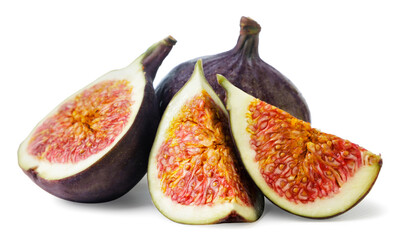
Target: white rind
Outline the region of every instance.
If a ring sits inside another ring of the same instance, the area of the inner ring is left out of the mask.
[[[233,137],[240,154],[245,167],[256,184],[262,191],[267,198],[280,207],[295,214],[307,217],[316,218],[321,218],[333,216],[341,213],[352,207],[366,195],[375,181],[380,169],[380,164],[366,165],[362,167],[341,187],[339,192],[333,196],[322,199],[318,199],[311,203],[304,204],[291,202],[284,197],[280,197],[276,192],[269,187],[260,173],[258,164],[255,160],[256,152],[250,146],[250,135],[246,130],[248,124],[245,115],[248,111],[249,105],[255,98],[239,89],[230,83],[223,76],[218,76],[219,82],[226,90],[227,94],[227,109],[230,115],[230,125],[236,127],[231,127]],[[362,152],[362,158],[365,159],[372,153],[369,152]]]
[[[158,177],[157,162],[157,157],[158,151],[166,138],[166,134],[169,128],[169,124],[180,111],[182,106],[188,101],[205,90],[228,117],[228,114],[222,102],[214,92],[203,75],[202,65],[201,61],[198,61],[193,74],[190,79],[176,95],[172,99],[166,109],[159,125],[154,143],[149,158],[148,173],[148,183],[153,202],[160,212],[168,218],[174,221],[189,224],[207,224],[214,223],[229,216],[231,213],[235,213],[250,221],[255,221],[258,217],[256,210],[251,207],[246,207],[234,202],[215,204],[212,206],[204,206],[182,205],[173,201],[161,191],[162,188],[160,180]]]
[[[19,166],[24,170],[35,169],[35,171],[39,177],[49,180],[55,180],[69,177],[86,169],[92,165],[104,155],[112,149],[125,134],[133,123],[141,105],[143,100],[146,81],[141,62],[144,56],[144,53],[128,66],[124,68],[108,72],[66,99],[51,111],[46,117],[41,120],[28,136],[21,144],[18,151]],[[117,136],[114,142],[99,152],[77,163],[51,163],[45,159],[40,160],[28,153],[27,149],[29,142],[37,127],[41,125],[44,121],[58,112],[60,106],[66,102],[73,99],[84,90],[96,84],[108,80],[128,80],[133,87],[132,94],[132,99],[134,103],[131,108],[131,114],[127,124],[123,129],[121,134]]]
[[[239,204],[233,202],[225,203],[214,204],[211,206],[204,206],[182,205],[177,203],[173,201],[168,197],[163,194],[160,190],[158,191],[155,190],[156,188],[161,189],[160,181],[155,181],[159,179],[154,179],[149,184],[152,188],[151,194],[153,201],[155,205],[160,211],[164,215],[168,218],[176,222],[184,223],[189,224],[207,224],[216,223],[227,217],[232,213],[235,213],[244,218],[250,221],[255,221],[258,217],[256,211],[251,211],[251,207],[246,207]]]

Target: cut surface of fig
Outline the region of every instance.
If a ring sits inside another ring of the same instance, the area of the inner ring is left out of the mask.
[[[75,163],[85,159],[94,154],[99,152],[112,143],[118,137],[129,120],[131,113],[131,109],[134,102],[132,95],[132,84],[126,80],[105,80],[85,90],[77,95],[72,99],[62,104],[54,115],[45,120],[36,130],[29,142],[28,147],[28,152],[40,159],[47,160],[51,163]]]
[[[230,116],[230,125],[233,137],[245,166],[249,174],[268,199],[280,207],[288,211],[301,216],[313,218],[327,218],[343,213],[359,202],[369,191],[373,185],[383,164],[380,156],[376,155],[354,143],[331,134],[325,133],[311,127],[310,123],[305,122],[294,117],[282,110],[247,94],[231,84],[222,76],[218,76],[219,82],[227,91],[227,106]]]
[[[259,218],[263,210],[263,196],[252,182],[237,157],[230,135],[228,123],[228,117],[223,105],[203,76],[201,60],[195,66],[194,73],[189,81],[176,95],[170,103],[162,118],[149,159],[148,176],[149,187],[153,202],[162,213],[173,221],[190,224],[206,224],[231,221],[254,221]]]
[[[289,79],[277,70],[262,60],[258,52],[260,25],[252,19],[247,17],[242,17],[240,23],[240,34],[238,38],[236,46],[230,50],[222,53],[202,57],[205,76],[207,80],[215,92],[224,103],[225,91],[216,80],[216,74],[224,75],[229,81],[239,88],[253,96],[289,112],[294,116],[305,121],[310,122],[311,120],[308,106],[300,91],[296,87]],[[197,58],[180,64],[170,71],[166,77],[158,85],[155,90],[158,100],[162,113],[174,95],[186,82],[190,78]]]
[[[159,115],[153,85],[153,79],[160,64],[168,54],[175,42],[171,36],[152,46],[132,63],[124,68],[112,71],[107,73],[69,97],[61,103],[42,120],[22,143],[18,151],[19,165],[32,180],[45,190],[54,195],[67,200],[82,202],[100,202],[112,200],[128,192],[146,173],[148,155],[159,121]]]

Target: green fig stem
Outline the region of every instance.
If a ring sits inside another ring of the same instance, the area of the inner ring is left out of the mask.
[[[257,22],[252,19],[248,17],[242,17],[240,21],[240,28],[241,26],[240,34],[243,35],[257,35],[261,31],[261,27],[260,26]]]
[[[144,56],[142,60],[142,66],[143,64],[145,74],[147,79],[153,82],[154,78],[159,67],[165,58],[169,53],[177,41],[171,36],[169,36],[154,45],[152,45],[144,54]]]
[[[261,27],[260,26],[257,22],[252,19],[248,17],[242,17],[240,21],[240,35],[238,39],[237,44],[234,48],[233,50],[236,51],[241,52],[248,57],[259,57],[258,51],[259,33],[261,31]]]

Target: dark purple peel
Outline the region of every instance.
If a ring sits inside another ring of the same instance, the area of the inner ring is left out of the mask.
[[[247,221],[244,217],[240,216],[237,212],[234,211],[232,212],[226,217],[222,219],[221,219],[217,222],[215,223],[231,223],[236,222],[234,223],[243,222],[247,222]]]
[[[153,79],[160,65],[172,48],[176,41],[171,37],[169,37],[148,49],[142,61],[143,69],[146,80],[142,104],[136,116],[134,121],[127,132],[111,150],[89,167],[74,175],[64,178],[56,180],[48,180],[40,177],[34,168],[23,170],[35,183],[43,189],[52,194],[63,199],[78,202],[93,203],[110,201],[120,197],[133,188],[143,177],[146,173],[148,161],[148,156],[150,151],[160,118],[159,112],[153,85]]]
[[[290,113],[297,118],[310,122],[310,113],[305,100],[291,81],[273,67],[266,63],[260,58],[258,53],[259,33],[261,29],[258,23],[249,18],[242,17],[240,25],[241,29],[237,44],[232,50],[215,55],[201,57],[206,78],[222,101],[225,101],[225,93],[222,87],[217,83],[216,74],[220,74],[224,76],[236,86],[255,97],[274,105]],[[190,78],[196,62],[199,58],[197,58],[181,64],[174,68],[160,83],[156,88],[156,93],[159,103],[161,113],[163,113],[169,102],[174,95],[185,83]]]

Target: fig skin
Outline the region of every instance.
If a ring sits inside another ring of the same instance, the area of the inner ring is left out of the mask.
[[[144,53],[144,57],[141,62],[146,81],[142,103],[133,123],[125,134],[113,148],[93,164],[89,167],[74,175],[56,180],[48,180],[40,177],[34,168],[28,169],[22,169],[36,184],[46,191],[60,198],[76,202],[89,203],[95,203],[111,201],[120,197],[133,188],[143,177],[146,173],[147,169],[148,157],[154,138],[160,118],[153,85],[153,81],[157,71],[162,62],[169,53],[176,41],[175,39],[170,36],[155,44]]]
[[[241,31],[236,46],[231,50],[215,55],[201,57],[203,63],[205,76],[212,88],[223,102],[225,102],[225,91],[218,83],[216,79],[216,74],[220,74],[226,77],[233,84],[244,91],[253,96],[280,108],[288,112],[292,115],[307,122],[311,122],[310,112],[306,102],[300,92],[291,81],[277,70],[265,62],[259,57],[258,50],[260,26],[256,21],[246,17],[242,17],[240,23]],[[170,71],[155,89],[161,113],[163,113],[168,104],[174,95],[185,83],[190,77],[195,64],[199,57],[180,64]]]

